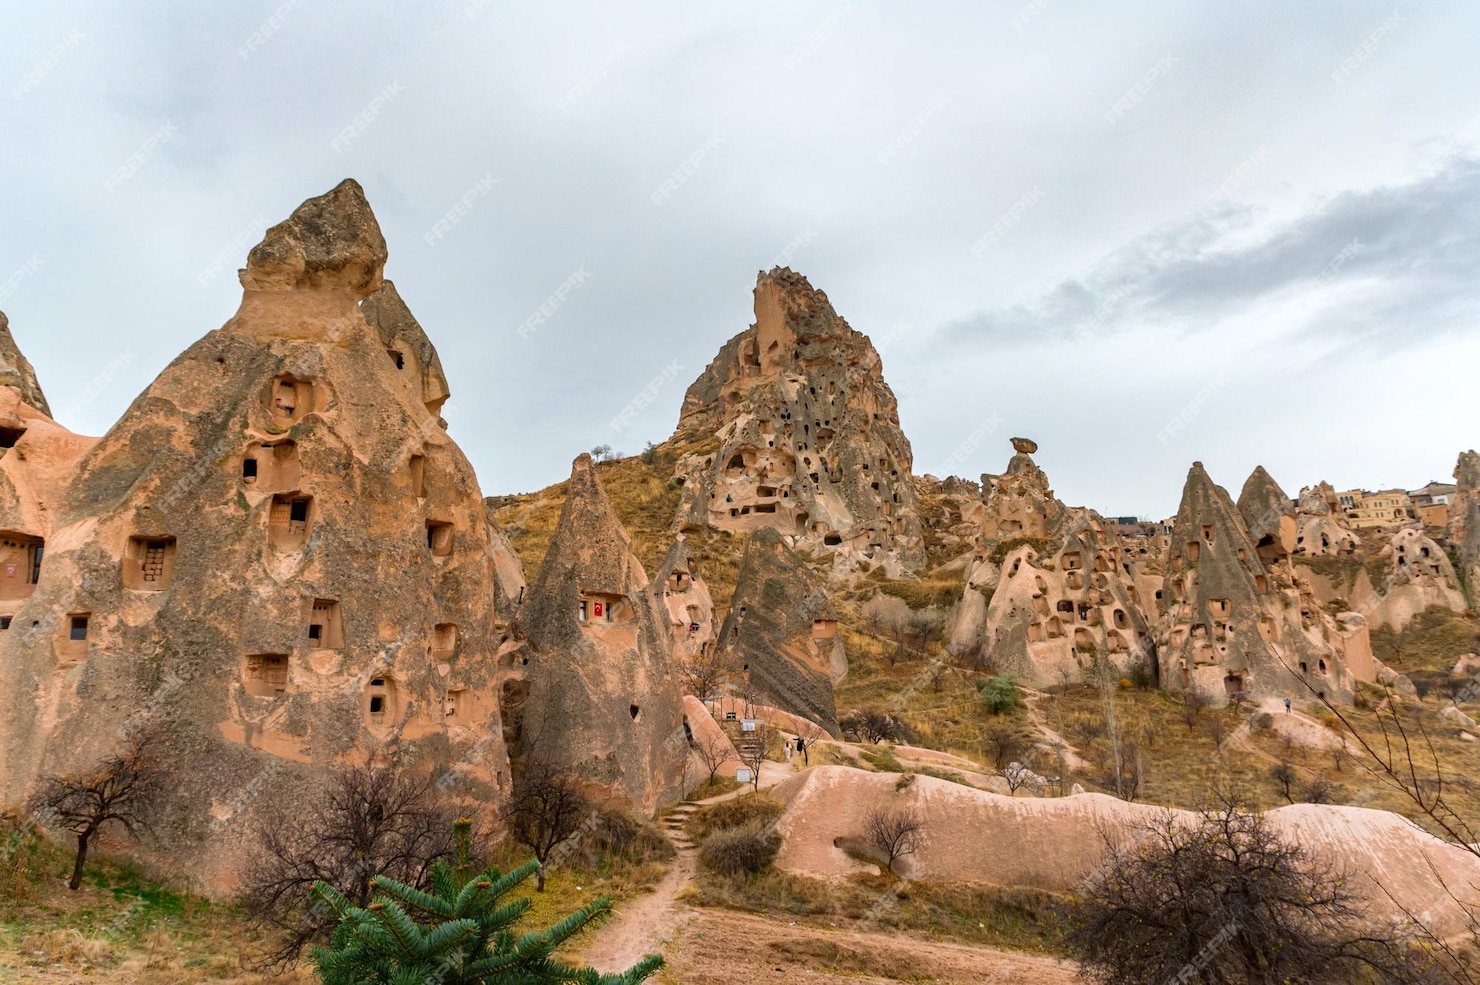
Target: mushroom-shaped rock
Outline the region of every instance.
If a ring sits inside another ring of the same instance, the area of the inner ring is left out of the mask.
[[[1037,443],[1031,439],[1019,437],[1010,438],[1012,446],[1017,453],[1029,455],[1036,453],[1038,449]]]
[[[250,251],[246,268],[239,275],[245,289],[258,291],[339,290],[351,292],[360,299],[380,288],[388,248],[361,186],[352,179],[346,179],[329,192],[303,202],[287,220],[268,229],[263,240]]]

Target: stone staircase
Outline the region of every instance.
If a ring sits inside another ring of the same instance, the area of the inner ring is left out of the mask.
[[[672,808],[662,816],[659,822],[660,826],[677,850],[681,852],[693,851],[696,847],[690,839],[685,830],[685,826],[688,820],[699,808],[699,804],[686,802]]]
[[[766,745],[766,723],[762,722],[755,731],[743,731],[742,722],[735,720],[727,720],[720,723],[724,732],[731,741],[743,762],[750,762],[761,755]]]

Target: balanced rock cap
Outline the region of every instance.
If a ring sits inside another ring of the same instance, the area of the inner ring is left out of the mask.
[[[1030,455],[1036,453],[1038,449],[1037,443],[1031,439],[1019,437],[1010,438],[1013,448],[1017,453]]]
[[[244,289],[282,293],[298,290],[344,290],[362,298],[379,289],[388,253],[384,237],[359,183],[347,178],[328,193],[303,202],[287,220],[268,229],[262,241],[250,251],[246,268],[238,274]]]

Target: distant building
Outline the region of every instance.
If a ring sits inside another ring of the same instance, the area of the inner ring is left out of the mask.
[[[1349,490],[1336,493],[1337,503],[1351,527],[1358,529],[1400,525],[1415,516],[1413,502],[1407,490],[1393,489],[1371,493],[1361,490]]]

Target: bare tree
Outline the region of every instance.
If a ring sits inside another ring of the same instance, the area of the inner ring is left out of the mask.
[[[537,875],[537,890],[543,892],[546,884],[546,866],[558,848],[574,837],[592,811],[592,805],[579,787],[574,773],[570,768],[544,760],[531,760],[524,763],[516,774],[513,792],[503,816],[514,839],[532,851],[540,865]]]
[[[719,770],[731,759],[733,752],[732,746],[727,736],[720,732],[712,733],[707,739],[695,739],[691,747],[707,772],[707,783],[713,787]]]
[[[1190,728],[1194,727],[1200,719],[1203,712],[1209,708],[1211,701],[1206,695],[1199,691],[1191,690],[1184,692],[1182,698],[1182,716],[1185,724]]]
[[[681,687],[704,703],[723,694],[734,679],[735,673],[732,661],[726,656],[720,654],[718,647],[711,643],[705,645],[701,652],[680,663],[679,670]]]
[[[844,735],[858,741],[876,744],[884,742],[910,742],[914,736],[908,725],[886,712],[870,708],[851,711],[838,723]]]
[[[1293,792],[1295,784],[1298,780],[1298,775],[1294,767],[1286,761],[1281,761],[1275,766],[1271,768],[1270,774],[1271,778],[1279,788],[1282,796],[1291,804],[1295,802]]]
[[[1304,787],[1301,798],[1302,802],[1317,805],[1333,803],[1341,797],[1343,792],[1339,786],[1326,778],[1319,776],[1315,776]]]
[[[1372,927],[1345,874],[1325,869],[1300,846],[1281,840],[1260,814],[1227,804],[1188,824],[1169,811],[1142,827],[1139,838],[1119,843],[1107,837],[1108,859],[1071,909],[1070,948],[1087,980],[1103,985],[1129,985],[1146,982],[1263,983],[1296,981],[1322,985],[1377,980],[1409,982],[1418,980],[1397,927]]]
[[[755,792],[759,792],[762,768],[767,759],[765,745],[761,741],[739,748],[738,753],[742,764],[749,771],[751,783]]]
[[[893,872],[893,866],[898,859],[915,853],[918,849],[923,831],[923,822],[918,812],[912,808],[895,808],[879,807],[869,811],[865,818],[864,840],[886,858],[888,871]]]
[[[105,826],[116,823],[133,836],[148,828],[148,817],[162,789],[167,774],[158,750],[158,732],[144,728],[130,736],[119,753],[103,760],[90,768],[69,773],[44,777],[29,803],[29,809],[44,825],[69,832],[77,838],[74,865],[68,884],[71,891],[80,888],[88,854],[94,839]]]
[[[360,907],[371,903],[374,877],[381,875],[412,885],[421,885],[433,865],[453,852],[453,825],[460,812],[439,798],[439,788],[432,775],[413,772],[397,759],[385,765],[346,765],[333,770],[318,801],[266,809],[251,832],[255,848],[248,858],[243,877],[242,905],[261,929],[271,931],[274,941],[259,963],[277,969],[294,962],[307,944],[327,940],[338,919],[329,907],[310,903],[312,886],[319,880],[332,886]]]
[[[1029,743],[1018,727],[1009,722],[994,720],[986,725],[983,736],[985,756],[994,769],[1000,772],[1022,758],[1029,747]]]
[[[1000,768],[999,772],[1008,785],[1010,793],[1014,795],[1021,788],[1037,780],[1037,776],[1028,764],[1017,761],[1013,761]]]

